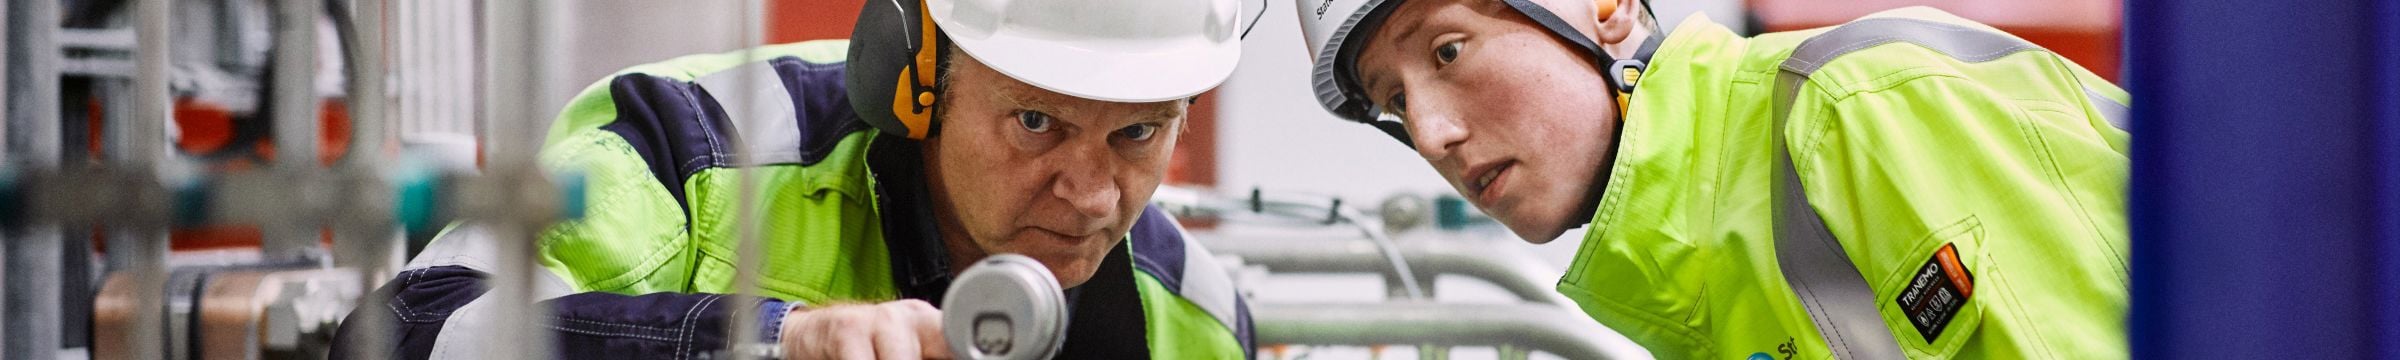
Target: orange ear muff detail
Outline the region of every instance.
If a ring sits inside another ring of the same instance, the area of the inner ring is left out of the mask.
[[[1617,7],[1617,0],[1594,0],[1595,22],[1605,22],[1611,18]]]
[[[930,106],[922,106],[915,102],[917,96],[911,96],[915,92],[910,80],[909,70],[900,75],[899,83],[893,94],[892,110],[895,115],[908,129],[907,137],[911,139],[922,139],[926,136],[931,114]]]
[[[923,139],[931,133],[933,108],[938,100],[935,93],[939,48],[936,25],[924,3],[920,1],[921,38],[917,43],[913,64],[902,69],[898,77],[892,101],[894,114],[908,130],[907,137],[911,139]]]

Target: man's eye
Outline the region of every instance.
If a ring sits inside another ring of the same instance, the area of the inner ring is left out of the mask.
[[[1056,120],[1049,115],[1041,112],[1027,110],[1029,111],[1020,111],[1016,114],[1021,127],[1030,132],[1037,133],[1046,133],[1052,129]]]
[[[1459,55],[1461,50],[1462,42],[1453,41],[1439,45],[1434,49],[1434,53],[1437,64],[1446,65],[1455,61]]]
[[[1133,141],[1146,141],[1155,135],[1158,131],[1159,126],[1152,124],[1141,124],[1126,127],[1118,130],[1119,135]]]
[[[1405,92],[1401,92],[1393,94],[1382,108],[1385,113],[1401,118],[1405,118],[1407,109]]]

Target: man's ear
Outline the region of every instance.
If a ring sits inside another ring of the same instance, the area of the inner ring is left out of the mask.
[[[1636,11],[1642,10],[1638,7],[1624,3],[1642,0],[1592,0],[1592,7],[1596,40],[1602,44],[1613,44],[1626,40],[1635,28],[1645,26],[1641,16]]]

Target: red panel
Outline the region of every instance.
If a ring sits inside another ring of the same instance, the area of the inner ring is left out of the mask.
[[[768,4],[768,12],[766,40],[771,43],[784,43],[811,40],[848,38],[865,0],[771,0]]]
[[[2120,69],[2121,53],[2122,3],[2110,0],[1858,0],[1836,1],[1808,0],[1747,0],[1750,9],[1768,31],[1785,31],[1837,25],[1875,12],[1909,6],[1929,6],[1996,27],[2026,39],[2062,55],[2103,77],[2115,81]]]
[[[1217,184],[1215,122],[1216,113],[1214,103],[1215,94],[1213,90],[1200,96],[1197,102],[1189,107],[1185,124],[1173,154],[1166,184],[1206,187]]]

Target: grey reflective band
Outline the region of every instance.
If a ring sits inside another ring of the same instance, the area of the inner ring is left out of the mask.
[[[1183,242],[1183,266],[1180,286],[1176,293],[1191,302],[1229,329],[1236,331],[1240,330],[1237,288],[1227,270],[1200,242],[1178,223],[1173,223],[1174,230],[1181,234],[1179,241]]]
[[[772,164],[801,163],[805,161],[800,127],[792,124],[798,113],[791,91],[787,89],[770,60],[752,59],[752,61],[734,68],[718,71],[691,81],[697,86],[706,90],[729,119],[723,123],[735,126],[731,133],[742,138],[741,144],[749,148],[748,158],[737,160],[736,166],[751,166]],[[723,148],[730,149],[735,144],[722,144]],[[722,139],[709,138],[714,142]]]
[[[474,224],[460,224],[439,235],[423,251],[403,267],[403,271],[445,266],[459,266],[488,274],[501,274],[491,255],[499,253],[500,240],[482,226]],[[467,304],[452,311],[434,339],[430,358],[471,358],[482,348],[482,342],[498,337],[495,332],[507,327],[500,326],[500,321],[516,318],[493,313],[499,310],[497,296],[478,296]],[[533,300],[538,302],[573,294],[577,291],[563,278],[543,267],[532,268]]]
[[[2022,51],[2043,51],[2039,46],[2009,36],[1969,27],[1923,20],[1898,18],[1879,18],[1858,20],[1803,41],[1782,65],[1782,70],[1806,77],[1830,61],[1852,52],[1892,43],[1906,43],[1923,47],[1964,62],[1975,63],[1990,61]]]
[[[2088,100],[2092,103],[2092,107],[2100,114],[2105,121],[2115,128],[2126,131],[2129,107],[2090,89],[2086,88],[2084,92]]]
[[[1772,143],[1778,156],[1777,189],[1774,195],[1774,241],[1778,264],[1785,279],[1809,314],[1831,353],[1842,359],[1903,359],[1897,342],[1876,307],[1877,296],[1808,201],[1785,140],[1786,114],[1806,76],[1786,71],[1778,76]]]
[[[2009,36],[1969,27],[1916,19],[1882,18],[1855,21],[1803,41],[1781,65],[1773,106],[1773,145],[1778,157],[1777,190],[1774,194],[1775,244],[1779,267],[1835,357],[1849,359],[1894,359],[1906,357],[1877,307],[1878,297],[1809,202],[1785,140],[1785,127],[1795,99],[1810,75],[1834,59],[1853,52],[1887,44],[1904,43],[1919,46],[1964,62],[1981,63],[2024,51],[2043,51],[2040,47]],[[2115,124],[2121,116],[2110,117]],[[2087,91],[2087,95],[2105,99]]]

